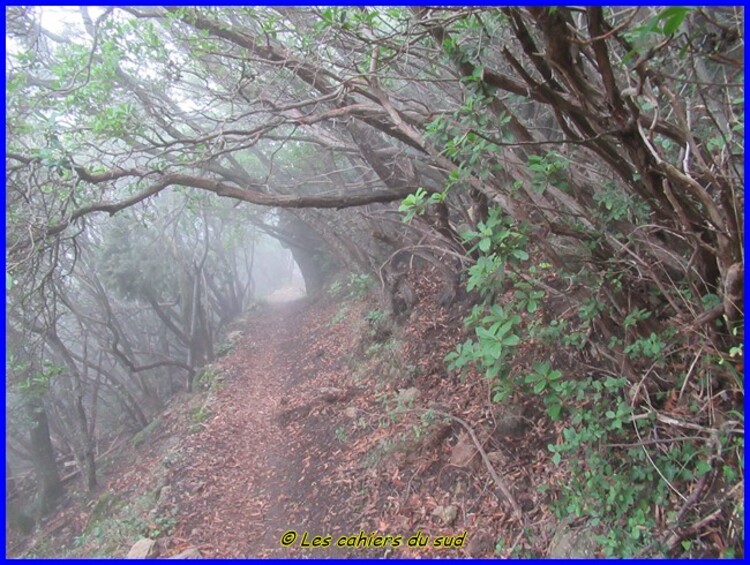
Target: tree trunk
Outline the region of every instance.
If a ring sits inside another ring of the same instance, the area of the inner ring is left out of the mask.
[[[93,491],[96,486],[96,464],[94,456],[93,438],[89,434],[89,428],[83,400],[84,396],[83,377],[69,350],[54,331],[48,331],[45,336],[49,345],[61,356],[70,372],[70,376],[73,380],[73,388],[75,407],[74,422],[79,442],[78,448],[85,468],[86,485],[89,491]]]
[[[289,214],[281,214],[280,228],[289,236],[289,240],[281,243],[289,248],[300,270],[305,282],[307,296],[313,296],[322,289],[326,281],[338,268],[339,264],[334,255],[327,251],[325,242],[307,225]],[[292,244],[299,241],[299,245]]]
[[[56,465],[55,456],[51,440],[47,415],[42,399],[37,396],[33,396],[26,402],[27,409],[31,424],[30,428],[31,452],[34,469],[37,480],[37,508],[40,515],[44,514],[50,510],[55,502],[63,493],[62,485]]]

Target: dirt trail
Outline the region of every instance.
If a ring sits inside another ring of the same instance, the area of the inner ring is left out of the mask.
[[[177,396],[138,443],[129,440],[110,462],[102,497],[113,491],[132,504],[117,509],[107,520],[92,521],[92,503],[86,495],[72,501],[23,547],[30,548],[54,537],[53,548],[74,548],[76,556],[125,555],[138,536],[157,537],[157,555],[166,558],[196,545],[204,557],[428,557],[544,555],[550,539],[547,524],[553,521],[538,495],[538,485],[551,483],[546,446],[555,440],[555,430],[540,424],[532,428],[511,423],[499,426],[500,413],[488,415],[484,400],[487,392],[483,379],[455,379],[445,373],[443,358],[463,337],[458,316],[452,318],[431,300],[438,292],[437,284],[425,279],[418,286],[421,305],[396,333],[378,337],[366,316],[373,303],[324,297],[311,304],[289,288],[234,323],[233,349],[207,369],[217,377],[211,390]],[[433,405],[473,423],[484,439],[486,452],[501,456],[496,468],[513,486],[537,533],[525,544],[526,530],[513,523],[510,507],[492,490],[492,479],[482,467],[456,460],[467,449],[458,424],[424,418],[422,408]],[[437,536],[462,536],[468,543],[460,547],[407,546],[406,540],[418,532],[437,542]],[[302,533],[331,537],[333,547],[300,549]],[[355,547],[334,547],[343,534],[370,541]],[[375,534],[404,538],[402,545],[378,543]],[[292,529],[299,536],[290,547],[281,547],[281,537]],[[523,407],[524,421],[534,422],[539,408]],[[104,534],[83,533],[93,523]],[[122,535],[120,521],[131,524]]]
[[[211,415],[202,431],[187,438],[183,445],[181,463],[172,472],[170,481],[177,503],[177,536],[199,546],[205,556],[216,557],[292,556],[307,553],[311,556],[345,555],[338,549],[300,550],[299,541],[289,548],[281,547],[280,539],[287,530],[323,535],[340,533],[352,526],[351,505],[353,498],[339,482],[332,479],[333,467],[342,449],[334,433],[336,416],[346,407],[344,390],[340,385],[342,362],[335,349],[316,347],[315,332],[321,333],[320,311],[306,308],[305,299],[292,302],[268,304],[260,313],[252,315],[233,351],[217,364],[225,376],[225,384],[210,407]],[[326,327],[326,338],[343,348],[353,339],[353,335],[335,335],[337,329]],[[329,394],[326,402],[313,402],[322,392]]]

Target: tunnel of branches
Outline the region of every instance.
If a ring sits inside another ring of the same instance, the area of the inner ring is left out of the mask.
[[[424,269],[440,282],[434,299],[447,307],[462,301],[491,303],[496,294],[466,290],[468,267],[497,268],[465,233],[484,234],[501,250],[504,225],[523,233],[523,250],[515,256],[556,271],[562,284],[544,290],[591,310],[589,360],[637,383],[645,377],[658,388],[672,387],[670,365],[688,366],[704,356],[723,356],[743,343],[743,15],[741,9],[571,8],[213,8],[143,7],[46,9],[14,7],[6,10],[6,234],[8,447],[5,467],[34,468],[40,507],[46,508],[62,490],[56,457],[75,457],[90,488],[96,486],[95,454],[102,439],[144,427],[177,390],[190,390],[197,372],[217,355],[217,337],[247,305],[298,268],[309,296],[316,296],[340,271],[371,275],[386,314],[398,320],[412,305],[409,273]],[[635,313],[639,335],[673,332],[662,370],[650,370],[624,351]],[[530,262],[512,267],[523,277]]]

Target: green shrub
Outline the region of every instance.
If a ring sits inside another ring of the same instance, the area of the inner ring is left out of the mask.
[[[220,343],[217,348],[215,354],[217,358],[223,357],[230,353],[234,348],[235,344],[229,340],[225,340]]]
[[[385,319],[385,314],[382,310],[378,309],[374,309],[367,312],[364,317],[366,321],[372,323],[376,323],[381,321]]]
[[[210,412],[205,406],[201,406],[201,407],[194,409],[191,414],[191,418],[194,423],[199,424],[204,422],[210,418]]]
[[[327,292],[330,296],[335,298],[341,295],[343,290],[343,286],[342,282],[337,280],[332,283],[331,284],[328,289]]]
[[[688,349],[686,339],[674,327],[642,326],[655,318],[655,312],[643,306],[619,310],[616,302],[601,298],[622,289],[617,263],[602,268],[600,272],[556,273],[558,277],[587,290],[565,314],[546,321],[538,314],[547,292],[535,277],[549,269],[550,265],[528,266],[524,228],[494,210],[487,221],[463,236],[479,256],[469,270],[465,288],[478,293],[485,301],[474,307],[464,321],[473,334],[445,357],[451,371],[475,367],[491,384],[493,402],[501,402],[512,396],[536,397],[551,420],[562,420],[561,440],[548,446],[552,464],[562,467],[560,483],[542,488],[556,490],[550,506],[559,519],[577,518],[591,528],[604,556],[660,555],[666,552],[664,524],[674,529],[678,511],[697,482],[710,473],[732,483],[741,481],[743,435],[734,431],[707,432],[688,434],[682,429],[671,430],[660,421],[655,403],[666,399],[667,392],[646,392],[648,401],[639,403],[634,396],[643,382],[635,384],[609,366],[599,374],[566,374],[546,359],[537,359],[530,370],[521,369],[514,358],[523,337],[553,346],[557,352],[565,348],[574,357],[590,343],[603,320],[616,321],[608,342],[595,345],[611,349],[604,358],[624,357],[647,375],[654,370],[669,375],[680,352]],[[730,361],[742,358],[742,348],[736,345],[723,355],[691,357],[699,390],[711,391],[713,377],[732,378],[738,393],[744,394],[741,374]],[[684,419],[694,421],[706,413],[705,401],[689,403],[692,414]],[[623,202],[604,208],[612,215],[626,214]],[[740,429],[745,416],[734,413],[734,430]],[[552,168],[557,173],[556,165],[538,160],[535,166]],[[688,540],[681,548],[693,552],[695,545]],[[682,396],[685,381],[673,383]],[[712,296],[706,296],[706,308],[717,302]],[[502,306],[492,302],[499,294],[504,297]],[[651,446],[644,438],[656,438]]]
[[[332,318],[329,324],[331,326],[337,325],[343,321],[346,317],[349,311],[349,306],[345,305],[340,308]]]
[[[374,283],[374,280],[372,276],[368,274],[358,274],[354,273],[349,276],[347,287],[351,296],[355,298],[361,298],[367,295]]]

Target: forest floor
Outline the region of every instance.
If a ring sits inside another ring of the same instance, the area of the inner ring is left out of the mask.
[[[305,300],[273,303],[247,324],[233,351],[215,365],[224,377],[223,385],[210,409],[213,414],[202,431],[189,437],[182,447],[181,464],[172,470],[170,483],[178,510],[175,536],[199,546],[206,556],[227,557],[276,556],[295,554],[298,547],[284,549],[279,540],[288,529],[317,535],[346,530],[350,521],[347,489],[335,481],[332,466],[344,446],[335,436],[333,423],[340,414],[331,413],[336,402],[345,395],[340,370],[343,366],[343,354],[353,343],[344,326],[326,332],[327,343],[320,347],[317,341],[321,328],[320,312],[305,308]],[[323,393],[327,401],[315,402]]]
[[[102,466],[102,487],[97,497],[72,497],[28,540],[8,553],[18,555],[123,556],[139,536],[157,537],[156,556],[169,556],[195,546],[204,557],[373,556],[477,557],[548,556],[556,525],[537,487],[555,480],[546,447],[558,434],[533,402],[490,408],[487,386],[479,379],[459,379],[446,373],[443,356],[464,339],[460,312],[451,315],[428,298],[439,290],[426,279],[414,282],[422,301],[399,328],[380,332],[372,322],[379,317],[377,305],[360,298],[332,297],[324,293],[315,302],[283,294],[234,323],[233,348],[203,373],[204,392],[176,396],[147,435],[118,449],[107,466]],[[523,517],[519,520],[491,477],[493,469],[517,498]],[[478,452],[464,425],[444,414],[457,416],[471,427],[491,462],[492,470]],[[285,535],[295,539],[286,547],[281,543]],[[414,534],[421,534],[421,545],[414,542]]]

